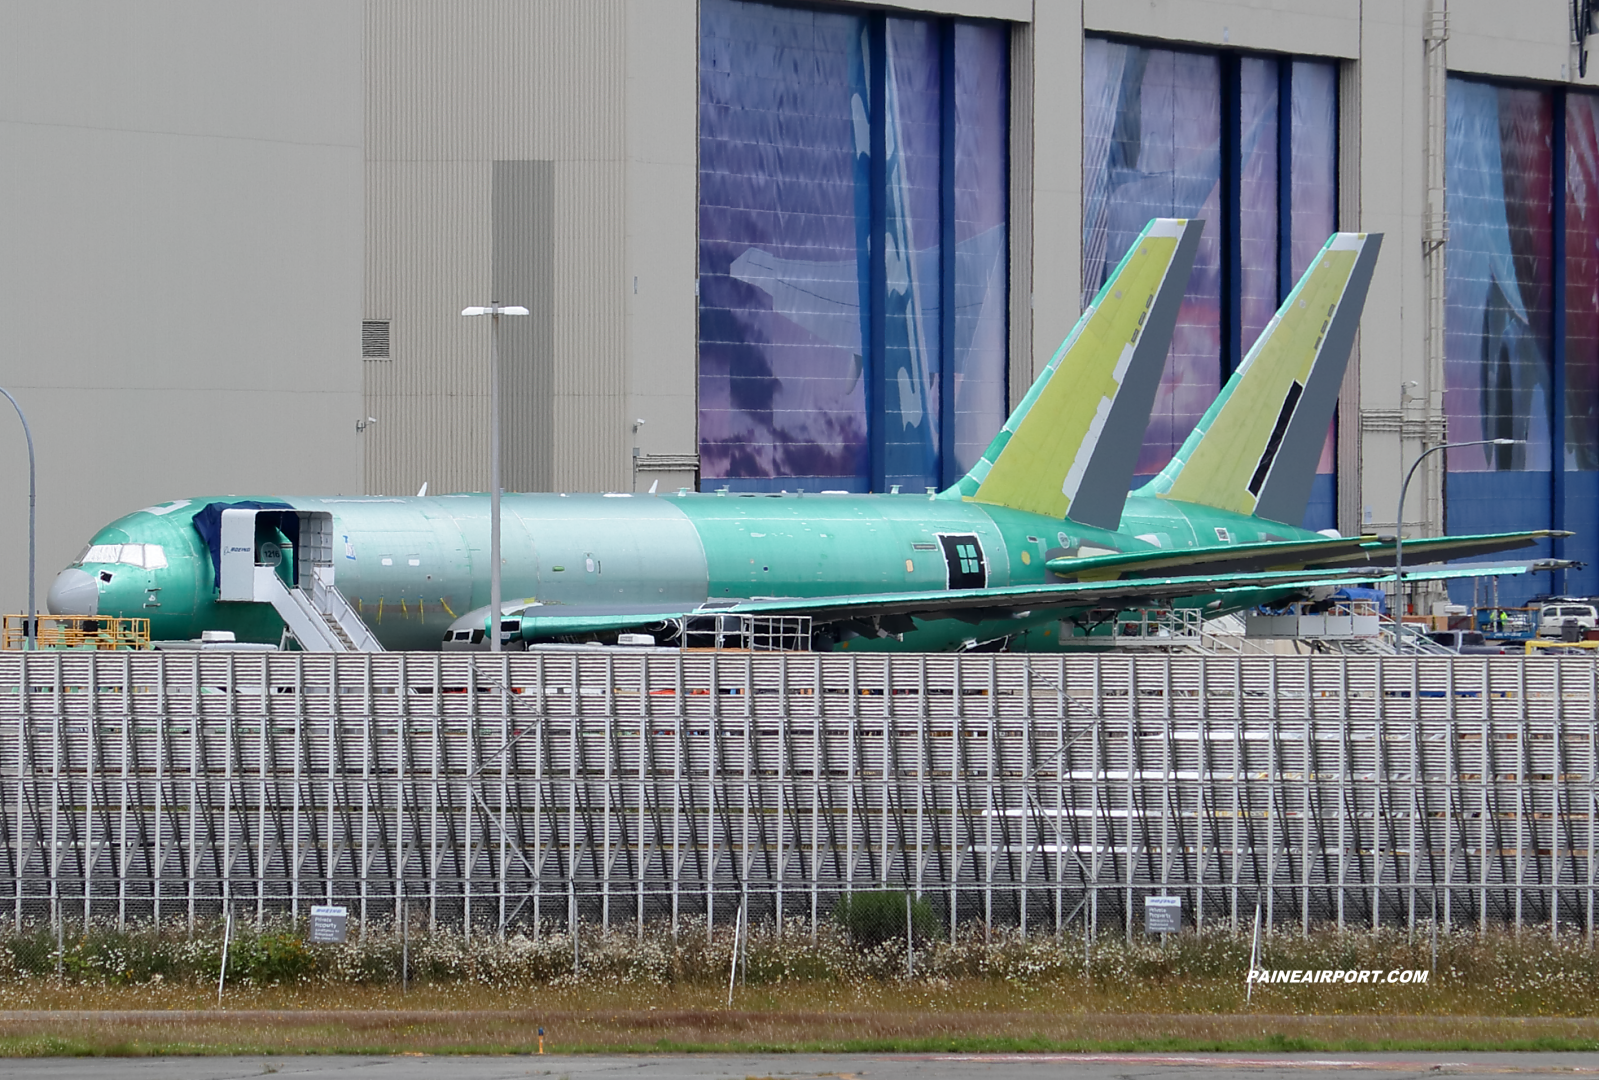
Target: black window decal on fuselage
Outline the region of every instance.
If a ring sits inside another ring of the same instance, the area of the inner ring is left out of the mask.
[[[952,590],[982,588],[986,586],[986,565],[982,549],[977,536],[970,534],[938,535],[946,561],[948,588]]]

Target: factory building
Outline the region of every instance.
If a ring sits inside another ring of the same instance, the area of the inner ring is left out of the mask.
[[[1516,440],[1431,455],[1411,483],[1402,524],[1408,536],[1550,527],[1578,533],[1551,550],[1590,568],[1502,583],[1505,602],[1543,591],[1599,592],[1599,72],[1588,69],[1581,2],[1469,0],[924,0],[901,3],[776,3],[757,0],[361,0],[268,6],[151,0],[135,9],[83,0],[47,18],[19,1],[0,5],[6,107],[0,113],[6,289],[0,291],[0,382],[29,405],[41,454],[41,583],[98,524],[143,504],[201,492],[408,495],[487,486],[490,326],[459,311],[494,300],[531,309],[501,329],[507,487],[524,490],[916,490],[947,485],[973,463],[1150,216],[1203,217],[1206,229],[1137,468],[1141,478],[1162,468],[1334,228],[1387,234],[1307,516],[1310,527],[1390,533],[1405,470],[1440,441]],[[0,468],[0,544],[21,552],[26,476]],[[6,609],[23,602],[14,573],[0,580]]]

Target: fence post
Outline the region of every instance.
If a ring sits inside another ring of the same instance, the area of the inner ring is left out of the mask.
[[[227,906],[224,913],[224,938],[222,946],[220,963],[217,1002],[220,1009],[223,1001],[223,994],[233,918],[231,906]]]
[[[914,979],[914,946],[912,910],[912,896],[908,889],[905,894],[906,904],[907,956],[907,979]]]

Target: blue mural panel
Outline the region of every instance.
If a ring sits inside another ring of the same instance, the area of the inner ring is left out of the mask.
[[[812,10],[726,0],[703,0],[701,5],[700,192],[700,442],[702,479],[707,487],[815,486],[864,491],[870,473],[865,367],[869,136],[863,16],[830,10]]]
[[[953,370],[948,380],[954,395],[952,461],[945,466],[945,478],[951,483],[974,465],[1008,416],[1008,241],[1009,29],[997,24],[957,23],[955,27],[954,176],[955,260]]]
[[[1565,492],[1565,510],[1563,527],[1577,534],[1563,541],[1563,557],[1578,560],[1584,563],[1581,568],[1563,572],[1564,583],[1556,584],[1557,591],[1587,596],[1599,595],[1599,470],[1569,468],[1562,476]]]
[[[1177,321],[1171,349],[1136,470],[1141,476],[1159,472],[1180,445],[1220,388],[1220,246],[1218,242],[1220,158],[1220,64],[1214,55],[1158,49],[1093,38],[1084,41],[1083,172],[1084,195],[1082,305],[1086,306],[1151,217],[1168,216],[1204,219],[1207,224]]]
[[[1246,57],[1239,61],[1240,147],[1239,207],[1240,295],[1239,301],[1241,354],[1247,354],[1278,307],[1278,64],[1275,60]]]

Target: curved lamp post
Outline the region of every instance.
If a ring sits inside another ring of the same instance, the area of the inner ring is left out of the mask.
[[[35,454],[29,426],[21,407],[9,391],[0,387],[0,392],[13,406],[21,422],[27,444],[29,464],[29,513],[28,604],[27,648],[31,651],[36,648],[37,614],[35,600],[36,507]]]
[[[501,469],[500,372],[498,353],[499,322],[501,316],[527,316],[530,310],[522,306],[504,306],[495,301],[489,305],[468,307],[460,312],[463,317],[490,315],[493,323],[491,342],[491,456],[490,480],[491,528],[491,581],[490,652],[501,652],[500,627],[502,599],[501,594],[500,517]]]
[[[1403,620],[1404,616],[1402,547],[1403,543],[1403,508],[1408,485],[1417,467],[1430,455],[1447,449],[1482,445],[1505,446],[1521,444],[1526,440],[1499,438],[1495,439],[1440,443],[1422,452],[1412,463],[1402,483],[1396,515],[1395,544],[1395,593],[1396,605],[1401,609],[1398,613],[1399,641],[1403,643]]]

